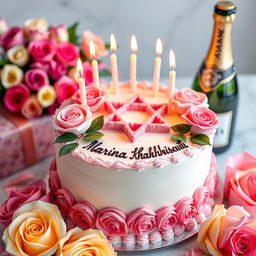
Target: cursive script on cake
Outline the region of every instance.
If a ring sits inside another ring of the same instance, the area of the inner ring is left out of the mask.
[[[137,147],[129,153],[120,151],[115,148],[110,149],[102,147],[103,142],[99,142],[98,140],[94,140],[89,144],[85,146],[83,146],[83,148],[92,152],[109,156],[126,159],[128,158],[132,160],[132,159],[136,160],[154,158],[159,157],[177,152],[183,149],[188,148],[188,145],[179,141],[178,140],[176,145],[171,147],[165,146],[163,147],[159,145],[154,146],[150,146],[147,150],[143,147]]]

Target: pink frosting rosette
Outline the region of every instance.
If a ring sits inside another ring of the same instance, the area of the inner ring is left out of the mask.
[[[17,45],[24,45],[24,34],[22,28],[18,27],[12,27],[6,32],[2,35],[1,36],[0,40],[0,44],[3,48],[6,51],[11,48]]]
[[[92,114],[88,106],[86,105],[75,104],[71,104],[71,105],[64,106],[63,108],[59,109],[57,113],[55,115],[53,121],[53,126],[55,130],[65,133],[66,132],[71,132],[77,134],[75,135],[80,135],[86,131],[90,126],[92,121]]]
[[[228,201],[230,205],[256,206],[256,157],[248,153],[243,153],[239,154],[236,154],[229,157],[226,163],[226,168],[225,189],[225,197]]]
[[[73,44],[69,42],[61,42],[57,44],[56,51],[56,58],[61,62],[62,62],[68,66],[74,66],[79,56],[78,50],[76,46]]]
[[[116,208],[107,208],[98,212],[96,222],[96,227],[101,230],[107,235],[115,235],[124,236],[126,235],[128,231],[126,221],[126,214],[124,213],[120,210]]]
[[[46,194],[46,185],[44,181],[43,180],[39,180],[24,188],[15,190],[16,191],[11,191],[11,192],[8,199],[3,203],[0,209],[0,223],[5,224],[3,225],[7,226],[11,223],[13,214],[18,208],[30,202],[39,200],[48,201],[48,197]]]
[[[70,191],[66,188],[61,188],[57,190],[54,195],[55,197],[54,201],[62,213],[66,216],[68,216],[71,209],[74,204],[76,204],[76,201],[74,197]]]
[[[187,112],[182,115],[181,117],[186,120],[188,124],[192,125],[191,132],[193,134],[198,134],[202,133],[205,134],[209,134],[209,133],[217,128],[219,124],[219,120],[214,112],[208,108],[204,106],[193,106],[189,108]]]
[[[50,39],[42,39],[38,40],[35,40],[30,42],[29,45],[28,50],[32,57],[34,61],[36,61],[43,62],[52,60],[55,54],[56,48],[54,42]]]
[[[4,104],[7,109],[12,112],[17,112],[21,111],[22,108],[25,103],[29,97],[30,95],[29,89],[23,84],[18,84],[13,86],[7,90],[4,96]]]
[[[82,229],[85,230],[91,228],[93,228],[95,225],[96,218],[97,214],[97,210],[96,209],[93,205],[88,202],[84,201],[82,201],[72,206],[70,211],[69,214],[69,215],[71,219],[74,223],[76,225]]]
[[[207,98],[206,94],[205,94],[201,92],[197,92],[189,88],[182,88],[184,89],[177,90],[175,91],[173,104],[175,109],[177,113],[181,115],[185,113],[191,106],[199,105],[203,105],[207,107],[208,107],[207,100],[208,102]]]
[[[189,223],[193,216],[196,212],[195,206],[194,206],[192,197],[188,196],[186,197],[184,197],[175,204],[177,215],[178,222],[181,224],[186,225]]]
[[[199,186],[195,191],[193,195],[193,198],[194,204],[197,214],[200,214],[202,211],[204,207],[207,202],[207,199],[210,197],[209,190],[207,187],[203,186]]]
[[[45,85],[49,85],[49,80],[47,74],[44,70],[38,69],[29,69],[25,74],[25,82],[28,87],[32,90],[34,91],[38,91],[39,89]]]
[[[141,235],[154,229],[156,225],[156,213],[152,210],[144,207],[142,208],[137,209],[130,214],[129,214],[127,222],[128,227],[134,232],[138,235]]]
[[[170,204],[167,204],[165,205],[156,211],[156,223],[158,230],[162,231],[166,231],[174,227],[177,222],[177,215],[175,207]]]
[[[96,112],[102,105],[105,101],[106,97],[106,95],[104,91],[97,88],[93,85],[90,85],[86,87],[86,91],[87,103],[89,107],[92,112]],[[81,104],[80,96],[80,92],[79,91],[74,95],[73,99],[76,103]]]

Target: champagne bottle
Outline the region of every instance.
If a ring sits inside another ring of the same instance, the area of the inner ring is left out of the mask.
[[[220,125],[216,132],[213,143],[213,150],[216,154],[222,152],[228,149],[231,144],[234,130],[234,126],[236,117],[238,100],[238,87],[232,52],[232,25],[236,14],[236,7],[233,2],[225,1],[220,1],[215,5],[214,14],[214,29],[211,43],[206,57],[193,83],[193,89],[207,94],[209,106],[217,115],[220,121]]]

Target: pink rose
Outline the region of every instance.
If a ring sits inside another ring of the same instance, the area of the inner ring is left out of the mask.
[[[55,47],[54,42],[50,39],[43,39],[39,40],[31,41],[28,48],[29,52],[34,60],[35,61],[44,62],[52,60],[54,55],[55,55]]]
[[[81,45],[82,51],[83,54],[89,59],[91,58],[90,54],[90,50],[89,47],[90,41],[93,41],[95,46],[95,50],[96,56],[93,57],[98,58],[99,58],[107,55],[107,51],[105,47],[105,43],[104,43],[103,39],[95,35],[91,32],[90,31],[86,31],[83,33],[83,37]]]
[[[52,60],[52,61],[49,62],[49,66],[48,71],[50,78],[54,80],[57,80],[63,76],[67,73],[67,68],[64,64],[64,63]]]
[[[173,103],[176,111],[181,115],[185,113],[191,106],[200,105],[204,105],[208,107],[206,94],[199,92],[197,92],[189,88],[184,88],[180,90],[176,90],[174,96],[174,101]]]
[[[90,85],[86,87],[86,91],[87,103],[90,108],[90,109],[92,112],[96,112],[102,105],[105,102],[106,96],[105,92],[97,88],[93,85]],[[72,99],[73,99],[76,103],[81,104],[80,96],[80,92],[78,91],[74,96]]]
[[[50,38],[51,38],[57,42],[67,42],[69,38],[68,31],[67,32],[67,27],[64,25],[61,25],[57,26],[52,26],[50,29]]]
[[[76,204],[76,201],[74,197],[70,191],[66,188],[61,188],[57,190],[54,195],[55,195],[55,200],[54,200],[56,204],[62,213],[66,216],[70,215],[69,214],[70,209],[71,211],[72,206]]]
[[[25,103],[29,97],[30,95],[29,89],[23,84],[18,84],[13,86],[7,90],[4,96],[4,104],[7,109],[12,112],[17,112],[21,111],[22,108]]]
[[[225,197],[228,201],[230,206],[236,204],[246,206],[256,206],[256,157],[248,153],[243,153],[239,154],[236,154],[229,157],[226,163],[226,167],[225,190]]]
[[[62,62],[68,66],[74,66],[79,56],[78,50],[76,46],[73,44],[69,42],[61,42],[57,44],[56,52],[56,56],[59,61]]]
[[[1,36],[0,44],[3,48],[6,51],[14,46],[19,45],[24,45],[24,36],[22,28],[16,27],[12,27],[5,33]]]
[[[95,207],[88,202],[82,201],[72,206],[70,211],[69,214],[70,217],[76,226],[77,226],[84,230],[92,228],[95,226],[96,217],[97,215],[97,211]]]
[[[51,62],[33,62],[30,66],[31,69],[40,69],[46,72],[47,73],[49,73],[50,63]]]
[[[130,229],[138,235],[141,235],[154,229],[156,225],[156,221],[155,216],[156,218],[156,214],[153,210],[145,208],[139,208],[131,213],[128,217],[127,224]]]
[[[120,210],[116,208],[107,208],[98,212],[96,222],[96,227],[104,232],[104,234],[109,235],[116,235],[123,236],[127,235],[128,230],[127,228],[126,219],[126,215]]]
[[[0,18],[0,36],[7,32],[8,28],[8,26],[4,18]]]
[[[187,121],[187,123],[192,125],[191,132],[192,134],[207,133],[217,128],[219,124],[219,121],[216,114],[211,110],[208,108],[204,106],[192,106],[186,113],[181,116],[181,117]]]
[[[61,103],[66,100],[72,97],[74,94],[79,88],[76,82],[70,78],[66,76],[62,76],[54,85],[54,87],[56,91],[57,95],[57,99],[59,103]]]
[[[43,109],[41,105],[38,100],[36,95],[32,95],[27,100],[22,107],[21,112],[24,117],[30,119],[35,118],[37,118],[42,115]]]
[[[44,39],[48,39],[49,35],[49,32],[47,31],[34,31],[30,30],[32,31],[28,31],[26,34],[27,39],[30,41],[40,40]]]
[[[57,171],[50,171],[49,174],[49,186],[51,193],[54,193],[61,188],[61,185],[59,177]]]
[[[29,69],[25,74],[25,82],[28,87],[32,90],[34,91],[38,91],[39,89],[45,85],[49,85],[49,80],[46,72],[40,69]]]
[[[54,129],[63,132],[71,132],[80,135],[86,131],[90,126],[92,121],[92,114],[88,106],[86,105],[75,104],[71,104],[71,105],[64,106],[63,108],[58,110],[54,117],[53,121],[53,125]]]
[[[185,197],[184,197],[175,204],[177,214],[177,218],[179,223],[185,225],[187,225],[189,222],[193,217],[196,212],[196,210],[193,204],[193,199],[189,196]]]
[[[11,192],[8,199],[3,203],[0,209],[0,223],[5,224],[3,225],[7,226],[11,223],[13,214],[17,209],[23,205],[27,204],[30,202],[38,200],[43,200],[46,196],[46,185],[44,181],[43,180],[39,180],[26,187],[21,189],[17,189],[16,191],[11,191]]]
[[[60,106],[60,105],[56,100],[52,105],[47,108],[47,112],[51,115],[54,115],[56,111]]]
[[[156,224],[159,231],[166,231],[174,227],[177,222],[177,214],[174,206],[170,205],[171,204],[167,204],[165,205],[156,211]]]
[[[186,252],[185,252],[183,256],[202,256],[203,255],[201,249],[199,248],[192,248],[192,249]]]
[[[193,195],[193,199],[195,208],[196,209],[196,213],[199,214],[201,213],[204,207],[207,202],[207,199],[210,197],[209,190],[207,187],[203,186],[199,186],[195,191]]]

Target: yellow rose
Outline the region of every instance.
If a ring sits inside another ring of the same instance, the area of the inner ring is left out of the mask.
[[[31,19],[27,20],[24,24],[25,31],[33,31],[46,32],[48,29],[48,21],[47,23],[46,19],[42,18],[38,18],[34,19]]]
[[[60,240],[59,245],[58,252],[57,250],[56,256],[81,256],[79,255],[88,256],[112,256],[117,255],[114,250],[110,242],[109,242],[101,231],[90,229],[83,231],[79,228],[75,228],[66,233],[65,237]]]
[[[64,221],[61,216],[57,206],[52,204],[40,201],[35,201],[24,205],[15,211],[11,224],[5,229],[3,236],[3,240],[5,244],[6,251],[15,256],[48,256],[54,254],[57,250],[60,239],[64,237],[66,232],[66,226]]]
[[[56,99],[56,93],[53,87],[49,85],[44,85],[46,86],[41,87],[38,92],[37,96],[38,100],[40,103],[44,108],[48,107],[54,103]]]
[[[21,82],[23,78],[23,72],[18,66],[10,64],[6,65],[5,65],[1,72],[1,81],[4,87],[7,89],[12,86]]]
[[[28,63],[29,59],[29,55],[27,49],[23,46],[15,46],[11,48],[7,51],[7,56],[10,61],[15,64],[21,67],[25,66]]]

